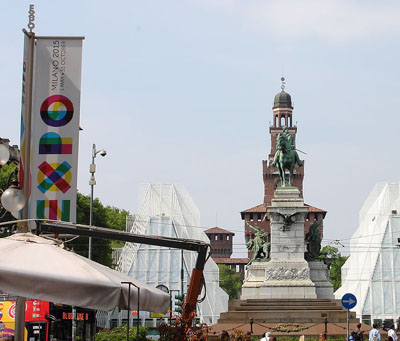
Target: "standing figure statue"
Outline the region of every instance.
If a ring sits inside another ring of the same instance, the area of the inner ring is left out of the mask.
[[[276,152],[271,166],[278,168],[279,173],[282,187],[286,187],[285,176],[285,170],[288,169],[289,171],[289,178],[288,185],[293,186],[292,180],[294,168],[296,163],[300,167],[303,165],[298,156],[295,146],[294,138],[289,132],[288,127],[284,126],[282,133],[278,133],[277,139]]]
[[[263,231],[259,227],[255,226],[253,226],[249,223],[246,220],[246,224],[255,232],[254,238],[249,240],[246,245],[248,249],[252,252],[252,258],[248,264],[250,265],[253,261],[258,260],[269,260],[270,256],[270,243],[265,241],[264,237],[268,236],[268,233]]]
[[[314,222],[310,225],[309,232],[305,235],[305,239],[307,244],[307,251],[305,254],[305,260],[310,261],[318,259],[320,255],[321,245],[321,243],[322,239],[318,229],[321,223],[322,223],[322,219],[320,220],[314,220]]]

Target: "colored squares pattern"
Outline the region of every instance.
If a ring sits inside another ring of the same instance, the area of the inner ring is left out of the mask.
[[[58,127],[64,126],[70,122],[73,116],[74,109],[71,101],[66,97],[62,95],[54,95],[47,98],[42,104],[40,108],[40,112],[42,120],[49,126]]]
[[[37,200],[37,206],[36,213],[37,219],[48,219],[57,220],[70,221],[70,200],[61,200],[61,207],[58,206],[59,202],[58,200]]]
[[[72,138],[64,138],[60,137],[57,133],[51,132],[43,134],[39,141],[39,154],[72,154]]]
[[[43,193],[50,191],[62,191],[60,192],[65,193],[71,188],[70,184],[72,176],[70,171],[71,167],[69,163],[65,161],[61,163],[48,163],[45,161],[38,166],[39,170],[37,178],[39,184],[38,189]]]

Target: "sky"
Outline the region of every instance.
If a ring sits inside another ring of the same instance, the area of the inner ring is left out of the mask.
[[[269,123],[272,119],[273,98],[280,90],[282,74],[286,79],[286,91],[291,94],[294,105],[293,120],[298,123],[297,148],[308,154],[300,154],[305,161],[304,202],[328,211],[324,224],[324,246],[340,239],[339,250],[347,253],[350,238],[358,226],[358,211],[377,181],[399,181],[399,75],[400,2],[396,1],[350,0],[226,0],[92,1],[88,0],[52,1],[36,0],[36,35],[84,36],[81,103],[81,127],[79,153],[78,191],[89,195],[89,168],[92,144],[107,150],[107,157],[97,157],[95,196],[105,204],[137,212],[139,187],[144,183],[172,183],[184,185],[200,210],[201,226],[205,229],[217,226],[235,232],[234,257],[244,257],[247,253],[244,243],[244,228],[239,212],[263,202],[262,160],[266,159],[270,149]],[[12,144],[19,144],[21,81],[23,42],[22,28],[27,28],[29,1],[21,0],[4,3],[1,23],[2,41],[0,89],[2,102],[0,137],[9,138]]]

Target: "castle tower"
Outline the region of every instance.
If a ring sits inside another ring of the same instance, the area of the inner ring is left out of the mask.
[[[279,173],[277,168],[271,166],[276,150],[277,138],[278,134],[282,132],[284,126],[286,125],[296,141],[297,127],[293,122],[293,103],[290,94],[285,91],[285,79],[281,77],[282,82],[281,91],[275,95],[272,110],[272,123],[269,127],[270,141],[270,151],[268,155],[268,159],[262,161],[263,167],[264,197],[263,203],[248,209],[241,212],[241,218],[245,221],[245,238],[246,242],[250,239],[254,237],[254,232],[246,223],[247,222],[254,226],[259,227],[270,234],[270,222],[266,216],[267,206],[271,206],[271,201],[274,196],[274,192],[280,183]],[[319,220],[324,219],[327,212],[318,208],[305,204],[308,208],[307,214],[305,215],[304,232],[307,233],[311,224],[315,220]],[[303,166],[299,167],[296,164],[293,176],[293,184],[300,192],[300,197],[303,198],[303,189],[304,167],[304,162],[302,159]],[[323,223],[321,223],[319,229],[322,237],[323,231]],[[249,258],[251,256],[249,251]]]
[[[272,125],[270,125],[269,130],[271,141],[271,149],[267,160],[263,161],[264,198],[264,205],[267,206],[271,204],[271,200],[273,197],[274,191],[280,183],[279,174],[276,167],[270,167],[276,151],[277,138],[278,134],[282,132],[284,126],[289,127],[289,133],[294,136],[294,140],[296,141],[297,126],[293,124],[293,107],[291,97],[287,92],[285,92],[284,78],[282,76],[282,91],[277,94],[274,99],[274,104],[272,109],[273,115]],[[293,180],[293,185],[298,188],[302,197],[303,194],[304,160],[303,162],[303,166],[299,168],[296,164]]]

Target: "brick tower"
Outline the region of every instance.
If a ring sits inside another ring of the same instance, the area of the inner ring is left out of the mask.
[[[246,223],[247,220],[252,226],[258,226],[270,234],[270,223],[266,215],[266,207],[271,205],[271,200],[274,195],[274,191],[280,183],[279,173],[277,168],[271,166],[276,151],[277,135],[282,132],[284,126],[288,127],[290,133],[296,141],[297,127],[293,122],[293,106],[290,94],[285,91],[285,86],[284,79],[282,76],[282,91],[277,94],[274,99],[272,124],[270,124],[269,131],[271,142],[271,147],[268,159],[262,161],[263,167],[264,195],[264,199],[262,204],[256,206],[241,212],[241,217],[245,222],[245,238],[246,242],[253,237],[254,232]],[[324,218],[327,212],[312,206],[305,204],[308,208],[308,212],[305,223],[305,233],[307,233],[311,224],[315,219],[319,220]],[[293,176],[293,185],[298,188],[303,198],[304,160],[303,166],[299,167],[296,164]],[[321,224],[320,229],[321,237],[323,232],[323,224]]]

